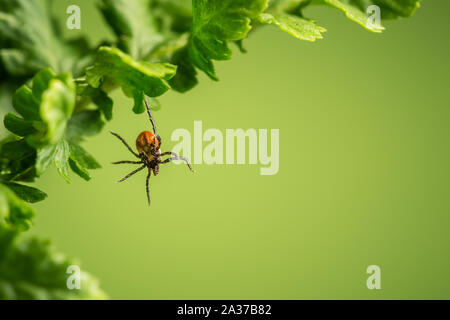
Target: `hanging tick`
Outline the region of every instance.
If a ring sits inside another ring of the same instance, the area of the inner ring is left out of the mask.
[[[146,180],[146,190],[148,203],[150,206],[149,181],[152,171],[155,176],[159,173],[159,165],[162,164],[168,163],[174,160],[181,160],[185,161],[190,170],[194,172],[187,158],[178,156],[175,152],[165,152],[161,153],[161,138],[157,133],[155,124],[149,107],[146,101],[144,100],[148,115],[153,128],[153,133],[146,131],[141,132],[138,136],[136,140],[137,153],[133,150],[121,136],[113,132],[110,133],[118,138],[139,161],[123,161],[113,162],[113,164],[141,164],[141,166],[117,182],[124,181],[145,168],[147,168],[148,172]],[[161,159],[162,156],[169,156],[167,155],[173,156],[164,160]]]

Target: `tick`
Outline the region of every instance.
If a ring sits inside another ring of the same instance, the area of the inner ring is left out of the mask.
[[[136,147],[138,152],[137,154],[119,134],[112,132],[111,133],[119,139],[135,157],[139,159],[139,161],[123,161],[113,162],[113,164],[141,164],[141,166],[127,175],[117,182],[122,182],[129,178],[138,172],[146,168],[148,169],[148,172],[146,180],[146,189],[148,204],[150,205],[149,181],[152,173],[156,176],[159,172],[159,165],[162,164],[168,163],[174,160],[181,160],[185,162],[190,170],[194,172],[190,163],[185,157],[182,157],[173,152],[161,152],[161,139],[157,132],[155,124],[149,107],[146,100],[144,100],[147,112],[153,129],[153,133],[146,131],[141,132],[136,139]],[[172,156],[164,160],[162,160],[162,156]]]

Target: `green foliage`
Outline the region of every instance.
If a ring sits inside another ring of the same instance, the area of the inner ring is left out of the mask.
[[[8,187],[21,199],[29,203],[35,203],[43,200],[47,197],[46,193],[36,188],[12,182],[3,182],[4,185]]]
[[[32,219],[35,215],[34,211],[27,204],[17,193],[29,199],[43,197],[37,189],[28,190],[27,195],[24,195],[24,193],[26,186],[16,184],[11,189],[11,185],[0,183],[0,230],[23,231],[30,229]],[[12,190],[14,188],[16,192]]]
[[[25,181],[32,182],[36,176],[34,165],[36,160],[36,151],[26,143],[24,139],[8,138],[0,142],[0,175],[3,180],[12,181]]]
[[[90,176],[86,169],[93,169],[101,167],[81,146],[77,145],[85,135],[93,135],[99,133],[103,126],[100,112],[86,110],[72,116],[75,105],[75,85],[69,73],[56,75],[49,69],[43,69],[33,77],[31,87],[24,85],[17,90],[13,98],[13,107],[22,117],[17,116],[11,113],[7,114],[4,120],[5,127],[13,133],[23,139],[10,143],[6,149],[12,145],[19,149],[19,146],[24,149],[25,154],[31,156],[35,159],[34,174],[39,177],[49,166],[53,162],[61,176],[68,182],[70,181],[68,173],[70,167],[73,171],[84,179],[89,180]],[[8,153],[2,153],[2,157],[11,160],[22,160],[8,158]],[[24,140],[29,147],[23,145]]]
[[[81,271],[81,278],[80,289],[68,289],[67,280],[69,275],[67,272],[70,265],[79,265],[78,262],[63,255],[57,252],[48,240],[40,240],[36,238],[26,239],[19,238],[8,242],[0,233],[0,248],[2,248],[0,263],[0,300],[13,299],[37,299],[41,300],[48,299],[104,299],[108,297],[99,289],[98,281],[89,274],[85,272]]]
[[[379,33],[383,31],[385,27],[368,24],[367,23],[369,17],[366,12],[367,8],[372,5],[376,5],[380,8],[380,12],[383,19],[395,19],[403,17],[410,17],[420,5],[420,0],[324,0],[325,3],[342,11],[349,19],[354,21],[370,31]]]
[[[128,55],[115,48],[101,47],[97,54],[95,64],[86,70],[86,79],[90,86],[98,89],[101,85],[110,86],[119,85],[127,95],[134,98],[134,104],[133,111],[136,113],[141,113],[145,111],[144,100],[144,94],[150,97],[156,97],[161,95],[171,88],[167,81],[175,75],[176,71],[176,66],[166,63],[155,63],[135,61]]]
[[[193,0],[193,22],[191,36],[189,41],[188,50],[189,59],[195,66],[203,71],[212,79],[217,80],[212,60],[226,60],[230,59],[232,54],[231,50],[228,46],[228,42],[241,40],[246,37],[251,28],[251,20],[259,15],[267,7],[267,0],[249,0],[244,2],[232,0]]]
[[[0,0],[0,42],[6,43],[0,48],[0,60],[9,74],[16,76],[32,75],[40,69],[49,67],[59,73],[64,72],[71,72],[75,75],[80,74],[85,66],[89,61],[88,51],[87,45],[83,39],[77,39],[76,41],[68,42],[61,38],[60,34],[56,28],[49,6],[49,1],[43,0]]]
[[[106,297],[98,288],[97,281],[84,273],[81,290],[67,290],[67,268],[73,261],[55,252],[49,242],[36,239],[24,239],[18,234],[30,228],[35,212],[28,204],[43,200],[47,195],[39,190],[17,182],[32,182],[52,164],[68,183],[70,170],[85,180],[91,180],[90,170],[100,168],[100,164],[80,145],[86,138],[100,133],[104,125],[113,115],[113,102],[109,92],[120,87],[126,95],[134,100],[133,112],[138,113],[145,111],[144,100],[147,96],[152,109],[157,110],[161,106],[156,98],[172,88],[180,92],[188,91],[198,84],[197,69],[201,70],[214,80],[218,79],[212,61],[232,59],[231,42],[244,52],[243,41],[251,31],[266,25],[273,25],[298,39],[312,41],[322,38],[325,29],[304,15],[304,9],[314,5],[324,5],[343,11],[347,17],[373,32],[380,32],[385,28],[368,24],[367,6],[374,5],[380,6],[383,20],[412,16],[421,0],[181,0],[98,0],[98,8],[116,36],[115,41],[107,46],[103,43],[92,47],[82,38],[69,41],[63,39],[46,0],[0,0],[0,107],[16,111],[6,114],[3,123],[11,134],[0,142],[0,299],[93,299]]]
[[[163,37],[158,30],[156,21],[152,13],[151,4],[151,0],[138,0],[134,1],[122,0],[101,0],[99,7],[104,17],[118,37],[118,47],[123,51],[129,54],[136,59],[143,59],[158,45],[163,41]]]
[[[309,20],[293,15],[281,12],[277,12],[273,13],[264,13],[259,16],[259,22],[266,24],[270,24],[278,26],[282,30],[301,40],[305,40],[313,42],[317,39],[322,39],[322,33],[326,31],[326,29],[322,27],[318,26],[313,22]]]
[[[345,13],[348,18],[356,22],[362,26],[370,31],[379,33],[383,31],[384,27],[380,25],[372,24],[368,24],[367,22],[369,18],[365,11],[361,10],[358,5],[354,5],[350,1],[335,0],[325,0],[326,3],[340,10]]]

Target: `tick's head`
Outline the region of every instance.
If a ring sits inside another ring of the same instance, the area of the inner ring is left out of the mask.
[[[136,146],[139,153],[144,153],[149,159],[153,158],[153,156],[152,152],[157,152],[160,148],[161,143],[161,139],[158,134],[156,136],[152,133],[148,131],[142,131],[138,136],[136,140]]]

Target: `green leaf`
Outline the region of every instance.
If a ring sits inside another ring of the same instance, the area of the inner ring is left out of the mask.
[[[133,89],[132,93],[134,101],[133,110],[134,113],[138,114],[143,113],[146,109],[145,110],[144,98],[144,94],[142,91],[134,90]]]
[[[49,240],[42,240],[35,238],[16,238],[12,243],[8,238],[0,237],[0,248],[5,248],[2,253],[2,259],[0,259],[0,300],[18,300],[22,299],[31,300],[42,300],[53,299],[57,300],[68,299],[107,299],[106,295],[99,287],[98,281],[88,273],[81,269],[80,280],[81,278],[80,288],[69,289],[67,285],[74,271],[68,267],[72,266],[79,267],[79,262],[73,259],[67,257],[59,252],[57,252]]]
[[[25,54],[21,50],[15,49],[0,49],[0,61],[3,62],[4,68],[10,72],[10,73],[22,75],[23,74],[27,74],[29,70],[33,68],[29,63]]]
[[[101,165],[88,153],[79,145],[75,143],[69,143],[70,155],[69,164],[73,172],[74,172],[82,178],[88,181],[91,179],[90,173],[89,173],[88,169],[96,169],[101,168]]]
[[[54,158],[56,151],[56,145],[52,145],[50,144],[38,149],[37,150],[37,156],[35,165],[36,169],[36,173],[39,177],[48,167]]]
[[[48,89],[51,80],[55,77],[55,73],[50,68],[46,68],[41,70],[37,73],[34,76],[32,80],[32,92],[37,101],[41,101],[43,93]]]
[[[379,7],[382,19],[395,19],[403,17],[411,17],[420,6],[421,0],[322,0],[327,4],[336,8],[344,12],[348,18],[360,24],[367,29],[376,32],[381,32],[380,28],[371,28],[370,25],[366,27],[368,15],[365,13],[370,6],[375,5]]]
[[[56,145],[55,151],[53,159],[54,164],[57,169],[58,173],[65,179],[67,183],[70,183],[70,179],[68,175],[69,161],[70,153],[69,146],[66,140],[62,139],[61,142]]]
[[[0,175],[7,180],[27,181],[31,181],[34,179],[35,175],[34,165],[36,157],[36,151],[26,143],[24,139],[16,140],[11,141],[10,138],[0,141]]]
[[[83,80],[77,82],[77,87],[76,89],[78,98],[87,101],[91,100],[98,108],[102,113],[107,121],[112,120],[112,115],[113,101],[102,89],[93,87]]]
[[[157,111],[161,109],[161,104],[157,98],[147,97],[149,98],[146,98],[148,104],[150,109],[154,111]]]
[[[40,109],[40,115],[47,128],[46,132],[44,136],[45,142],[52,143],[56,143],[63,137],[67,122],[73,111],[75,103],[75,88],[71,78],[68,74],[59,76],[61,78],[55,78],[50,81],[48,88],[43,94]]]
[[[69,168],[86,179],[89,175],[86,170],[101,167],[85,150],[75,144],[87,136],[91,136],[99,133],[104,125],[100,110],[84,110],[72,116],[75,103],[75,87],[70,74],[55,75],[50,69],[45,69],[36,74],[32,81],[32,88],[22,87],[16,93],[17,98],[15,106],[17,111],[22,114],[24,119],[9,113],[4,120],[5,126],[14,133],[25,138],[21,140],[3,143],[0,159],[1,173],[4,179],[29,180],[42,174],[52,162],[61,176],[69,183]],[[80,95],[90,97],[100,97],[97,103],[109,105],[105,107],[105,113],[111,113],[112,101],[100,90],[86,85],[78,91]],[[25,104],[31,100],[31,107]],[[69,147],[69,140],[71,145],[76,147]],[[30,117],[33,121],[26,119]]]
[[[27,121],[11,113],[9,113],[5,116],[4,121],[4,125],[8,130],[17,135],[23,137],[32,134],[36,132],[36,130],[33,126],[33,124],[31,121]]]
[[[292,15],[280,12],[278,13],[262,13],[258,18],[258,22],[266,24],[272,24],[278,26],[282,30],[290,34],[298,39],[303,40],[314,42],[317,39],[322,39],[322,33],[326,31],[326,29],[322,27],[318,26],[312,21],[308,20]]]
[[[27,202],[32,203],[38,202],[43,200],[47,197],[46,193],[36,188],[23,185],[11,182],[3,182],[3,184],[10,188],[15,194],[23,200]]]
[[[269,3],[269,10],[273,11],[282,12],[295,15],[300,15],[301,17],[301,9],[311,4],[312,0],[270,0]]]
[[[24,140],[25,139],[19,139],[21,140],[13,141],[6,141],[3,145],[2,143],[1,152],[1,156],[2,158],[6,158],[12,160],[16,160],[21,159],[30,155],[34,152],[34,149],[29,146]]]
[[[95,64],[86,70],[86,80],[93,88],[99,88],[102,83],[120,85],[125,92],[135,98],[135,105],[134,110],[143,112],[139,102],[141,97],[145,94],[150,97],[156,97],[166,92],[170,87],[167,81],[175,75],[176,71],[176,66],[166,63],[158,63],[140,62],[133,60],[130,56],[115,48],[101,47],[98,52]]]
[[[70,151],[70,158],[77,162],[78,163],[85,168],[90,169],[96,169],[101,168],[101,165],[88,153],[79,145],[74,143],[69,143]]]
[[[351,20],[359,24],[368,30],[373,32],[380,33],[384,30],[384,26],[368,23],[370,17],[356,5],[352,4],[350,0],[324,0],[327,4],[340,10],[345,13],[346,16]]]
[[[250,24],[251,20],[263,12],[267,5],[267,0],[249,0],[245,1],[231,0],[193,0],[193,21],[192,32],[189,44],[189,55],[190,59],[195,66],[203,71],[212,79],[217,80],[212,60],[226,60],[230,59],[232,54],[231,50],[228,46],[228,42],[244,39],[251,28]]]
[[[26,136],[27,143],[36,148],[41,148],[48,144],[57,144],[62,138],[66,128],[66,124],[73,111],[75,103],[75,87],[70,74],[55,75],[50,69],[43,69],[32,78],[32,89],[23,86],[16,91],[13,100],[13,104],[16,111],[24,117],[23,121],[19,118],[8,115],[5,119],[5,123],[12,132],[22,136]]]
[[[188,48],[186,47],[176,51],[173,55],[171,62],[177,66],[177,72],[175,76],[170,80],[170,85],[176,90],[182,93],[188,91],[197,85],[198,82],[197,77],[197,72],[195,68],[192,64],[189,59]]]
[[[32,219],[35,214],[33,210],[13,191],[9,187],[4,184],[0,183],[0,230],[24,231],[29,229],[32,223]]]
[[[77,162],[71,158],[69,160],[70,169],[71,167],[72,171],[78,175],[85,180],[88,181],[91,179],[91,176],[89,172]]]
[[[109,98],[105,92],[101,90],[97,90],[97,94],[92,97],[93,101],[99,108],[103,114],[106,120],[108,120],[108,121],[112,119],[112,114],[113,102],[111,98]]]
[[[43,0],[0,0],[0,39],[7,41],[8,46],[0,48],[0,59],[8,73],[17,76],[29,76],[43,68],[50,67],[58,72],[65,72],[70,71],[78,75],[84,66],[79,63],[81,56],[79,46],[63,40],[58,32],[49,5],[49,1]],[[87,54],[84,50],[82,54]]]
[[[36,162],[36,174],[41,175],[47,168],[51,162],[53,162],[59,173],[69,184],[70,180],[68,174],[68,169],[69,167],[79,176],[86,180],[90,180],[90,175],[87,169],[96,169],[101,168],[101,165],[85,150],[78,144],[76,142],[63,139],[58,145],[50,145],[38,150]]]
[[[13,96],[13,106],[16,111],[24,118],[28,120],[34,120],[38,121],[42,119],[40,119],[39,108],[40,101],[36,98],[31,89],[27,85],[22,85],[15,93]]]
[[[420,6],[421,0],[372,0],[371,2],[376,5],[380,6],[382,18],[387,19],[393,19],[401,17],[411,17]],[[364,3],[360,0],[357,2]]]
[[[119,48],[136,59],[143,59],[157,46],[164,40],[163,36],[159,33],[151,6],[153,1],[151,0],[101,0],[99,7],[105,19],[112,28],[119,40]]]
[[[98,134],[102,129],[105,123],[101,118],[101,112],[98,110],[86,110],[72,116],[68,122],[67,126],[66,135],[66,139],[73,141],[82,141],[84,136],[92,136]]]
[[[156,17],[159,24],[159,28],[163,34],[172,33],[176,33],[181,34],[190,31],[192,22],[192,0],[154,0],[152,8],[153,8],[153,13]]]

